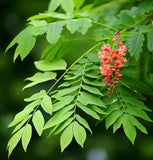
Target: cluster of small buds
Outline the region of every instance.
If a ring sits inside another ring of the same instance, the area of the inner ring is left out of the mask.
[[[126,48],[127,47],[123,45],[123,43],[118,41],[119,35],[120,34],[115,35],[114,33],[114,37],[113,40],[115,44],[116,48],[117,49],[111,49],[111,48],[110,44],[105,44],[102,48],[103,52],[101,51],[100,50],[98,54],[101,61],[102,63],[100,67],[101,73],[101,75],[105,77],[103,81],[105,82],[105,85],[108,85],[108,91],[107,95],[110,96],[108,95],[112,94],[110,93],[115,91],[115,84],[117,84],[118,83],[120,78],[122,75],[120,73],[120,68],[124,66],[124,64],[123,63],[127,61],[125,57],[124,59]]]

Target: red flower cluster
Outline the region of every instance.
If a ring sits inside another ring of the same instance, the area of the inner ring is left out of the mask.
[[[108,85],[108,91],[107,95],[109,96],[111,92],[114,92],[115,90],[115,84],[117,84],[118,83],[121,76],[122,76],[119,69],[125,65],[122,63],[126,62],[126,58],[122,57],[125,56],[126,46],[124,46],[122,42],[118,42],[118,39],[116,38],[120,37],[117,35],[113,40],[116,45],[116,49],[111,49],[111,48],[110,44],[105,44],[102,48],[103,52],[99,51],[98,55],[101,60],[102,63],[100,67],[101,73],[101,75],[105,77],[103,81],[105,82],[105,85]]]

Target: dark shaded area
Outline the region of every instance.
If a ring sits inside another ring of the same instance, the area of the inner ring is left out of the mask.
[[[31,16],[47,9],[48,4],[50,0],[1,0],[0,3],[0,71],[0,137],[0,160],[7,160],[7,153],[6,149],[7,143],[10,137],[12,129],[8,129],[7,126],[17,112],[21,111],[24,107],[26,103],[22,100],[26,97],[33,93],[33,90],[26,90],[22,93],[22,89],[25,84],[24,79],[35,72],[35,69],[33,65],[33,61],[36,60],[40,53],[38,51],[42,49],[42,46],[37,45],[32,53],[22,62],[18,58],[15,64],[13,64],[13,48],[5,56],[4,53],[6,47],[12,39],[21,29],[25,27],[26,19]],[[59,136],[50,137],[49,139],[46,138],[49,133],[45,132],[42,137],[38,137],[34,129],[33,132],[33,137],[28,148],[27,153],[24,152],[21,143],[17,146],[10,158],[10,160],[16,160],[20,159],[25,160],[70,160],[134,160],[153,160],[153,128],[150,123],[146,123],[146,127],[148,128],[149,135],[144,135],[138,132],[138,135],[136,139],[135,145],[132,145],[128,139],[127,139],[120,128],[114,136],[112,132],[112,128],[106,131],[104,122],[95,127],[89,118],[89,123],[90,121],[94,132],[92,136],[88,131],[88,137],[86,141],[83,149],[74,142],[62,153],[60,151]],[[83,48],[84,46],[80,49],[80,43],[75,46],[78,52],[89,47],[86,41],[85,43],[87,47]],[[67,58],[70,64],[74,57],[69,57]],[[42,40],[38,40],[40,44],[47,43]],[[150,101],[148,105],[152,106],[152,101]],[[96,4],[99,4],[100,0],[97,0]],[[51,84],[48,84],[44,87],[47,87]],[[93,1],[90,0],[88,3]],[[108,2],[107,0],[104,2]]]

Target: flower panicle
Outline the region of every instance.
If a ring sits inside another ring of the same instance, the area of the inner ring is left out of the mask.
[[[125,56],[126,48],[126,46],[120,41],[119,40],[120,33],[118,32],[117,34],[117,31],[114,35],[114,36],[113,40],[116,47],[115,49],[113,48],[112,50],[110,44],[105,44],[102,48],[103,51],[99,51],[98,54],[98,56],[101,60],[100,71],[101,69],[101,75],[105,77],[103,81],[105,82],[105,85],[108,85],[108,92],[107,94],[108,96],[115,91],[115,85],[119,83],[120,77],[123,75],[121,74],[120,73],[120,68],[125,66],[124,65],[124,63],[128,60],[123,56]]]

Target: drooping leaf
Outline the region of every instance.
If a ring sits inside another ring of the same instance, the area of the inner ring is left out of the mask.
[[[126,111],[130,114],[141,118],[147,121],[152,122],[152,121],[148,115],[147,116],[146,112],[141,110],[142,109],[136,108],[134,106],[127,104],[126,103],[127,108]]]
[[[137,61],[139,57],[141,52],[142,52],[142,50],[143,42],[145,38],[143,34],[141,33],[136,33],[135,35],[130,38],[129,43],[129,49],[130,55],[135,57],[136,59]]]
[[[47,95],[45,95],[42,100],[41,103],[41,107],[42,105],[43,110],[51,115],[52,115],[52,103],[51,98]]]
[[[62,90],[61,89],[60,91],[51,97],[58,99],[64,96],[65,95],[66,95],[78,90],[80,87],[80,85],[76,85],[69,88],[66,88]]]
[[[52,116],[47,122],[44,127],[44,129],[47,129],[52,127],[63,122],[64,121],[72,115],[73,111],[69,111],[74,107],[74,104],[72,104],[62,109]]]
[[[23,132],[23,128],[20,129],[20,130],[13,135],[9,141],[7,146],[8,148],[8,157],[9,157],[14,149],[17,145],[21,138]]]
[[[27,109],[26,109],[22,111],[17,114],[16,115],[14,119],[9,125],[8,127],[11,127],[19,123],[20,122],[33,111],[33,108],[29,108]]]
[[[54,129],[50,132],[49,137],[51,134],[56,135],[63,131],[73,120],[75,118],[71,117],[73,118],[70,118],[66,120],[60,124],[55,127],[54,128]]]
[[[32,114],[28,115],[24,120],[21,120],[23,121],[19,123],[15,128],[12,133],[12,134],[19,130],[32,116]]]
[[[26,85],[23,89],[23,90],[27,88],[31,87],[40,83],[42,83],[56,78],[56,73],[52,72],[48,72],[40,73],[42,72],[37,72],[37,73],[32,76],[33,77],[26,78],[26,80],[32,81],[32,82]]]
[[[43,60],[39,61],[35,61],[34,63],[37,69],[39,69],[41,71],[48,71],[61,70],[65,70],[67,65],[65,61],[62,59],[58,59],[60,60],[55,60],[51,62],[45,61]]]
[[[38,109],[34,114],[33,119],[32,117],[32,121],[37,132],[39,136],[41,136],[43,131],[43,128],[45,123],[44,118],[42,114]]]
[[[87,121],[79,115],[77,113],[76,117],[77,121],[82,125],[89,130],[92,135],[92,131]]]
[[[22,145],[24,149],[25,153],[26,152],[28,144],[29,144],[32,134],[32,128],[30,124],[28,124],[23,128],[22,141]]]
[[[73,126],[73,131],[74,137],[78,144],[82,147],[83,147],[86,137],[86,132],[84,128],[80,125],[79,124],[78,122],[74,121]]]
[[[45,90],[41,90],[40,92],[34,94],[30,97],[29,98],[25,98],[24,101],[28,102],[32,101],[43,98],[46,94],[46,91]]]
[[[57,110],[61,109],[65,106],[71,103],[74,98],[74,96],[68,95],[69,96],[65,96],[61,98],[59,102],[57,102],[54,104],[53,105],[53,112],[57,111]]]
[[[109,115],[106,117],[106,128],[108,129],[118,118],[122,115],[124,111],[122,110],[116,110],[114,111]]]
[[[124,117],[123,124],[123,128],[126,135],[132,143],[133,145],[134,143],[134,141],[136,137],[136,130],[134,126],[131,122],[128,116],[128,115],[127,113]]]
[[[96,112],[89,108],[78,102],[78,107],[82,110],[87,114],[94,118],[99,120],[100,118],[98,114]]]
[[[60,139],[60,143],[62,153],[65,149],[71,142],[73,138],[73,123],[71,123],[64,131],[61,136]]]
[[[145,127],[134,117],[130,115],[129,114],[129,118],[134,126],[135,126],[142,132],[146,134],[148,134],[148,133]]]
[[[141,93],[142,94],[149,95],[153,95],[153,91],[150,86],[149,86],[145,83],[141,81],[139,81],[135,79],[128,76],[122,76],[121,80],[120,81],[122,84],[126,86],[132,88],[130,89],[135,90]]]

